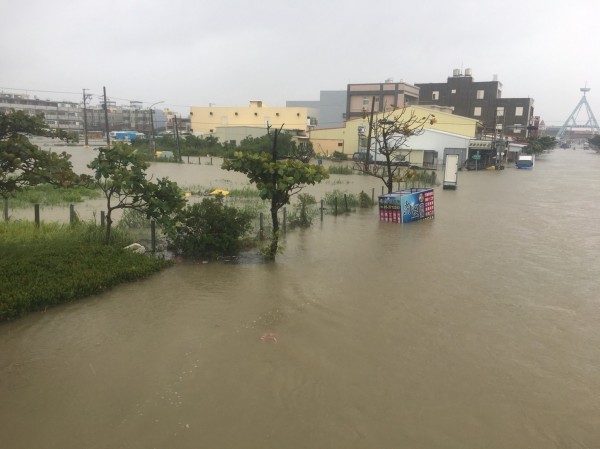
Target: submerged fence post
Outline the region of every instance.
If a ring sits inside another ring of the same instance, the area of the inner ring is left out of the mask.
[[[35,226],[38,227],[40,226],[40,205],[35,203],[34,208]]]
[[[151,232],[151,251],[154,253],[156,250],[156,225],[155,220],[151,220],[150,224]]]
[[[100,213],[100,224],[103,229],[105,226],[105,213],[106,212],[102,211]]]
[[[347,213],[349,212],[348,201],[347,194],[344,194],[345,208],[345,212]]]
[[[72,226],[74,224],[75,220],[75,213],[74,206],[75,205],[71,204],[69,206],[69,222]]]
[[[336,195],[334,198],[334,216],[337,216],[338,214],[338,199]]]
[[[323,221],[324,215],[324,200],[322,199],[321,198],[320,215],[321,221]]]
[[[374,202],[374,197],[375,193],[374,195],[375,188],[373,186],[372,191],[372,202]]]
[[[5,223],[6,222],[8,222],[9,216],[8,214],[9,206],[8,198],[5,197],[4,199],[3,214]]]

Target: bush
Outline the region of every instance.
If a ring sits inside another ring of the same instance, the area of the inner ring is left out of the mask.
[[[342,152],[338,151],[334,151],[332,157],[332,159],[336,160],[340,160],[344,161],[348,159],[346,154]]]
[[[354,174],[354,170],[350,167],[342,165],[343,166],[341,166],[332,165],[327,168],[330,174],[350,175]]]
[[[289,218],[289,223],[291,227],[310,227],[314,218],[318,211],[313,207],[317,202],[314,196],[307,194],[298,194],[298,202],[293,206],[293,210]]]
[[[215,258],[219,256],[230,256],[238,253],[242,245],[242,238],[250,231],[252,216],[249,212],[240,210],[225,205],[222,197],[206,198],[201,202],[188,207],[182,211],[177,221],[180,223],[177,227],[176,233],[170,238],[170,248],[179,254],[189,257],[202,257]]]
[[[329,211],[334,214],[344,213],[348,213],[354,211],[359,205],[359,199],[356,195],[343,192],[338,190],[334,190],[333,192],[328,192],[325,196],[325,203]]]
[[[363,191],[361,191],[359,195],[359,207],[362,208],[369,208],[374,206],[374,202],[370,196]]]

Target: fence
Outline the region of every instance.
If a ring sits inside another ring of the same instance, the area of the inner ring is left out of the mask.
[[[334,216],[350,213],[352,209],[358,207],[359,201],[351,194],[338,192],[341,194],[332,196],[327,202],[323,199],[319,201],[316,211],[322,223],[327,210]],[[156,253],[157,241],[157,228],[155,220],[150,220],[149,224],[150,232],[150,250]],[[267,230],[265,223],[264,212],[259,212],[258,217],[258,227],[257,231],[260,238],[264,238]],[[35,227],[39,227],[42,221],[40,204],[33,204],[33,215]],[[71,226],[78,221],[78,216],[75,209],[75,205],[70,204],[68,208],[68,222]],[[288,230],[289,222],[287,207],[282,207],[282,215],[281,228],[284,233]],[[8,222],[10,218],[9,211],[9,202],[8,198],[4,198],[3,213],[4,221]],[[103,229],[106,224],[106,211],[100,210],[100,225]],[[371,197],[372,204],[375,204],[375,188],[372,188]],[[382,194],[385,192],[382,186]],[[306,212],[303,208],[302,212]]]

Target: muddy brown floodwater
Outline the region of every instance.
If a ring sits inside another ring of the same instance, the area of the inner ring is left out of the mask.
[[[538,158],[532,171],[509,168],[500,172],[460,172],[457,191],[436,190],[436,220],[404,225],[379,222],[376,209],[317,221],[309,230],[289,232],[284,238],[285,251],[271,264],[252,259],[236,264],[179,264],[143,281],[120,286],[106,293],[0,325],[0,447],[8,449],[43,449],[324,448],[512,448],[553,448],[598,447],[600,439],[600,155],[580,149],[555,151]],[[153,170],[185,184],[205,185],[232,175],[209,166],[154,164]],[[313,190],[315,194],[335,188],[355,193],[378,185],[359,176],[336,177]]]

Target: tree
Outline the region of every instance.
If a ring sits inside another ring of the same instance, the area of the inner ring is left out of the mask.
[[[380,118],[372,123],[370,132],[372,139],[370,144],[371,148],[367,148],[367,155],[372,154],[374,155],[366,157],[364,161],[355,163],[355,169],[364,174],[378,178],[383,182],[387,189],[388,193],[393,193],[393,183],[405,181],[411,176],[411,171],[407,166],[406,158],[409,153],[404,145],[409,138],[423,133],[424,126],[428,121],[432,126],[436,121],[434,114],[422,117],[417,116],[413,109],[408,110],[407,107],[384,112]]]
[[[29,141],[27,135],[48,136],[51,132],[46,126],[43,115],[31,116],[21,111],[13,111],[8,113],[0,113],[0,196],[7,197],[26,186],[47,183],[62,187],[68,187],[77,183],[82,179],[72,171],[72,165],[70,161],[70,155],[64,152],[60,154],[43,151]],[[66,138],[66,133],[58,135]]]
[[[257,185],[262,200],[270,200],[271,204],[270,209],[273,229],[271,243],[267,256],[274,259],[278,248],[279,227],[278,210],[290,202],[290,197],[299,192],[308,184],[313,185],[329,177],[328,171],[324,167],[317,165],[308,165],[296,159],[278,159],[278,137],[281,131],[277,130],[271,134],[272,141],[271,154],[264,152],[235,152],[233,158],[224,161],[222,168],[246,174],[251,182]]]
[[[539,138],[533,137],[528,137],[526,141],[527,142],[527,146],[523,148],[523,152],[526,154],[538,155],[542,153],[555,147],[557,140],[553,137],[548,136],[544,136]]]
[[[597,134],[592,137],[593,138],[588,139],[589,144],[595,147],[596,148],[600,148],[600,135],[598,134]]]
[[[93,179],[95,183],[102,191],[107,201],[106,227],[105,240],[109,243],[112,223],[112,213],[119,209],[128,209],[140,211],[146,214],[147,218],[154,218],[161,226],[168,227],[173,226],[173,218],[187,204],[183,193],[176,183],[164,178],[158,179],[155,183],[148,179],[145,171],[149,166],[136,151],[128,145],[123,143],[116,143],[112,148],[100,148],[97,157],[87,166],[94,171]]]
[[[315,156],[312,144],[309,142],[302,142],[298,143],[292,139],[292,135],[286,132],[279,132],[277,147],[277,159],[284,159],[289,158],[299,160],[307,164],[310,159]],[[272,149],[273,138],[272,133],[268,133],[260,137],[247,137],[240,142],[240,148],[247,152],[254,152],[258,153],[263,152],[270,153]]]

